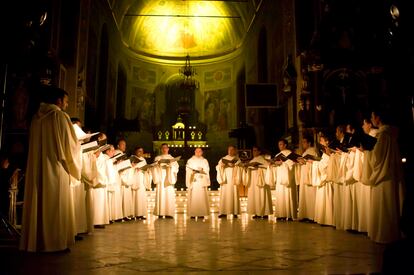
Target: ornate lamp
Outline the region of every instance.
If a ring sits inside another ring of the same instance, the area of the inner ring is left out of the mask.
[[[179,70],[180,75],[182,75],[184,81],[180,82],[180,86],[182,89],[189,90],[194,90],[199,88],[199,82],[193,78],[197,74],[195,69],[191,66],[189,53],[186,57],[185,65],[181,68]]]

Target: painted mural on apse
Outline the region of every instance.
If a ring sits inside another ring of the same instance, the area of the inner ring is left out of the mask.
[[[231,108],[232,103],[230,96],[231,92],[230,88],[221,89],[206,91],[205,93],[204,116],[206,125],[209,132],[214,132],[227,131],[229,130],[232,117]]]

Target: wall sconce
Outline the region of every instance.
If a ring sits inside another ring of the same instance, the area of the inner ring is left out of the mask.
[[[76,90],[77,90],[77,103],[76,101],[78,109],[81,110],[84,108],[84,103],[85,99],[83,91],[83,89],[78,87]]]
[[[79,72],[81,73],[78,73],[76,89],[77,95],[77,106],[79,110],[82,110],[84,108],[85,98],[83,84],[84,83],[82,75],[83,72]]]
[[[284,84],[283,91],[287,93],[291,92],[292,89],[291,84],[296,80],[297,74],[295,67],[292,60],[292,56],[293,55],[289,54],[286,61],[286,65],[284,69],[283,76],[283,82]]]
[[[291,92],[291,90],[290,79],[286,77],[284,77],[283,80],[284,85],[283,88],[283,92],[287,93]]]

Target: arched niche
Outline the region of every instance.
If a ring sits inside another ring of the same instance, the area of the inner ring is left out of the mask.
[[[196,107],[196,99],[199,89],[195,88],[190,89],[182,85],[184,81],[181,75],[177,74],[173,74],[162,84],[162,88],[155,89],[156,93],[156,101],[157,117],[160,116],[160,123],[162,128],[167,128],[174,124],[179,116],[183,119],[184,122],[193,125],[197,125],[199,122],[199,113]]]

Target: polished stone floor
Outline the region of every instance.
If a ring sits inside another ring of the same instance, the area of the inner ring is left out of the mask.
[[[12,249],[7,250],[3,249],[1,255],[3,263],[7,262],[6,269],[0,272],[7,274],[136,274],[140,272],[171,273],[176,274],[193,273],[266,274],[280,273],[285,274],[374,274],[380,271],[384,247],[374,243],[362,234],[356,234],[314,224],[294,221],[275,221],[272,216],[267,220],[253,220],[243,213],[239,219],[219,219],[215,213],[206,220],[191,220],[182,212],[172,219],[159,219],[150,215],[147,221],[132,221],[108,225],[105,229],[96,229],[93,234],[84,236],[83,240],[77,242],[68,253],[35,254],[18,252]]]

